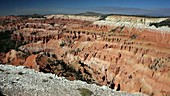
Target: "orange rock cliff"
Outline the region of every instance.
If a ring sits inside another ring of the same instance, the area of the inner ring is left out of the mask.
[[[139,92],[153,96],[170,96],[170,28],[166,27],[156,28],[153,26],[149,26],[150,23],[160,22],[169,18],[155,18],[131,16],[108,16],[101,20],[101,16],[88,16],[66,15],[49,15],[42,18],[25,18],[13,16],[0,17],[0,22],[4,22],[0,25],[1,35],[3,35],[1,42],[1,46],[0,61],[3,64],[22,65],[27,67],[32,68],[38,71],[46,72],[50,72],[56,74],[60,76],[64,76],[70,80],[80,79],[86,81],[90,83],[95,83],[101,85],[106,85],[113,89],[130,92]],[[5,41],[6,40],[10,40],[9,43]],[[10,43],[14,45],[8,45]]]

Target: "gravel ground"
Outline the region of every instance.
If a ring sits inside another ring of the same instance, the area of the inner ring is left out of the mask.
[[[70,81],[68,80],[63,77],[59,77],[54,74],[48,73],[37,72],[31,69],[27,69],[22,66],[14,67],[16,66],[6,65],[0,65],[0,95],[4,94],[6,96],[91,96],[89,95],[94,96],[145,96],[145,95],[138,93],[131,94],[129,93],[112,90],[109,88],[105,86],[101,86],[101,87],[94,84],[87,84],[86,82],[78,81],[80,80]]]

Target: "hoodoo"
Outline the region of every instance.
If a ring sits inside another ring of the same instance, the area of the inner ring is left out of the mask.
[[[170,18],[158,18],[131,16],[112,15],[103,17],[101,16],[93,16],[71,15],[48,15],[41,18],[24,18],[21,16],[10,16],[0,17],[0,22],[4,22],[8,19],[9,22],[0,25],[1,34],[0,41],[0,63],[7,64],[16,65],[16,66],[20,65],[35,69],[35,70],[47,73],[48,72],[56,74],[59,76],[63,76],[70,80],[75,80],[77,79],[85,81],[89,83],[95,83],[99,85],[105,85],[117,91],[124,91],[132,93],[139,92],[153,96],[170,96],[170,28],[167,26],[160,26],[161,22],[168,21]],[[156,24],[160,25],[155,27]]]

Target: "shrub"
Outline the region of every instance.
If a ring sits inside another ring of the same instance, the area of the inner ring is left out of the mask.
[[[53,59],[54,58],[57,58],[56,54],[52,54]]]
[[[155,26],[156,28],[164,26],[166,26],[170,27],[170,19],[168,19],[163,21],[162,21],[158,23],[150,23],[149,26]]]
[[[138,35],[134,34],[129,37],[132,39],[136,39]]]
[[[80,92],[82,96],[90,96],[94,93],[90,90],[85,88],[78,88],[78,89]]]
[[[66,44],[63,40],[60,44],[60,47],[64,47]]]

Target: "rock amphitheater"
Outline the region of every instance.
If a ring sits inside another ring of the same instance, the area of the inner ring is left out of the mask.
[[[52,73],[72,81],[75,80],[80,80],[99,85],[104,85],[109,87],[114,90],[132,93],[138,92],[152,96],[170,96],[170,28],[166,26],[157,28],[154,26],[150,26],[150,23],[159,23],[170,18],[160,18],[146,17],[130,16],[112,15],[104,17],[98,16],[63,15],[48,15],[41,18],[24,18],[20,16],[6,16],[0,17],[1,40],[0,63],[4,65],[8,64],[18,66],[26,66],[27,68],[31,68],[44,73]]]

